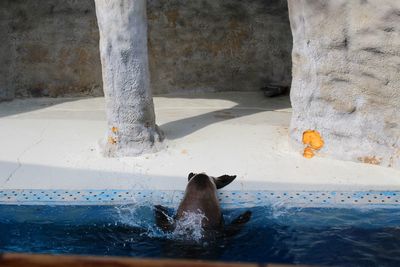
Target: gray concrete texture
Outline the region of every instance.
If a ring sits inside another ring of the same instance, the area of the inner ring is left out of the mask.
[[[333,1],[317,0],[289,0],[289,10],[294,42],[293,47],[293,80],[291,94],[293,113],[291,124],[291,137],[295,144],[301,144],[303,131],[310,129],[319,131],[325,141],[325,145],[320,154],[346,160],[350,160],[397,168],[400,168],[400,2],[391,0],[369,1],[357,1],[337,0]]]
[[[151,82],[154,93],[209,91],[256,90],[270,82],[275,82],[289,85],[291,81],[291,50],[292,42],[286,0],[253,0],[244,2],[237,0],[209,0],[195,1],[171,0],[167,1],[149,0],[147,9],[149,26],[149,53]],[[98,43],[99,36],[93,0],[69,1],[55,0],[1,0],[0,5],[0,99],[31,96],[94,95],[102,95],[101,68]]]
[[[96,6],[96,12],[100,33],[100,50],[102,67],[103,85],[106,103],[106,110],[108,125],[106,137],[102,145],[104,155],[113,157],[132,156],[157,151],[161,145],[163,134],[155,123],[154,105],[150,85],[148,60],[146,0],[95,0]]]

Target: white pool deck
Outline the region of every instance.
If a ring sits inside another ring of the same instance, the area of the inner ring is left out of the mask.
[[[189,172],[205,172],[211,175],[235,174],[239,177],[225,190],[400,190],[400,171],[367,164],[341,161],[318,157],[306,159],[297,151],[291,150],[288,140],[288,130],[291,114],[291,109],[288,97],[265,98],[259,93],[233,92],[235,93],[212,93],[193,96],[159,96],[154,99],[158,125],[163,129],[166,135],[165,148],[159,152],[138,157],[120,158],[104,158],[98,151],[98,141],[104,137],[106,124],[103,98],[43,98],[20,100],[0,103],[0,189],[113,189],[184,190],[187,181],[186,177]]]

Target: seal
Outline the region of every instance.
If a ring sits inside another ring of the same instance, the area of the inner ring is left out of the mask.
[[[225,235],[230,236],[235,234],[240,231],[244,224],[250,220],[251,214],[250,210],[245,212],[235,219],[228,225],[225,225],[219,201],[217,195],[217,190],[222,188],[231,183],[237,176],[225,175],[217,177],[208,176],[207,174],[203,173],[196,174],[191,172],[188,176],[188,182],[184,196],[172,221],[168,215],[167,210],[168,209],[160,205],[155,206],[156,225],[164,231],[174,231],[176,224],[176,222],[182,219],[187,213],[201,213],[205,217],[200,221],[205,232],[210,231],[217,231]]]

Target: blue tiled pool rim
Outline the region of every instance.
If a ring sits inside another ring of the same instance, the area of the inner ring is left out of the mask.
[[[400,207],[400,191],[219,191],[218,196],[222,206],[227,208],[254,207],[266,205],[285,205],[295,207],[339,207],[376,206],[392,208],[395,207]],[[151,190],[113,190],[109,189],[105,190],[64,190],[14,189],[8,189],[6,190],[0,190],[0,205],[109,205],[151,203],[152,204],[160,204],[171,207],[177,206],[183,196],[184,191],[176,190],[165,191]]]

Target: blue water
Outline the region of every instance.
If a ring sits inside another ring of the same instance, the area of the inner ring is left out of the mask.
[[[166,235],[155,227],[152,206],[122,206],[118,207],[100,206],[0,206],[0,252],[28,252],[66,254],[79,254],[148,257],[153,258],[187,258],[230,261],[261,262],[329,265],[342,266],[400,266],[400,209],[360,209],[306,208],[302,209],[288,208],[259,207],[250,209],[253,214],[251,219],[238,235],[232,237],[193,241],[191,236],[173,235]],[[227,223],[246,209],[224,210],[224,216]]]

